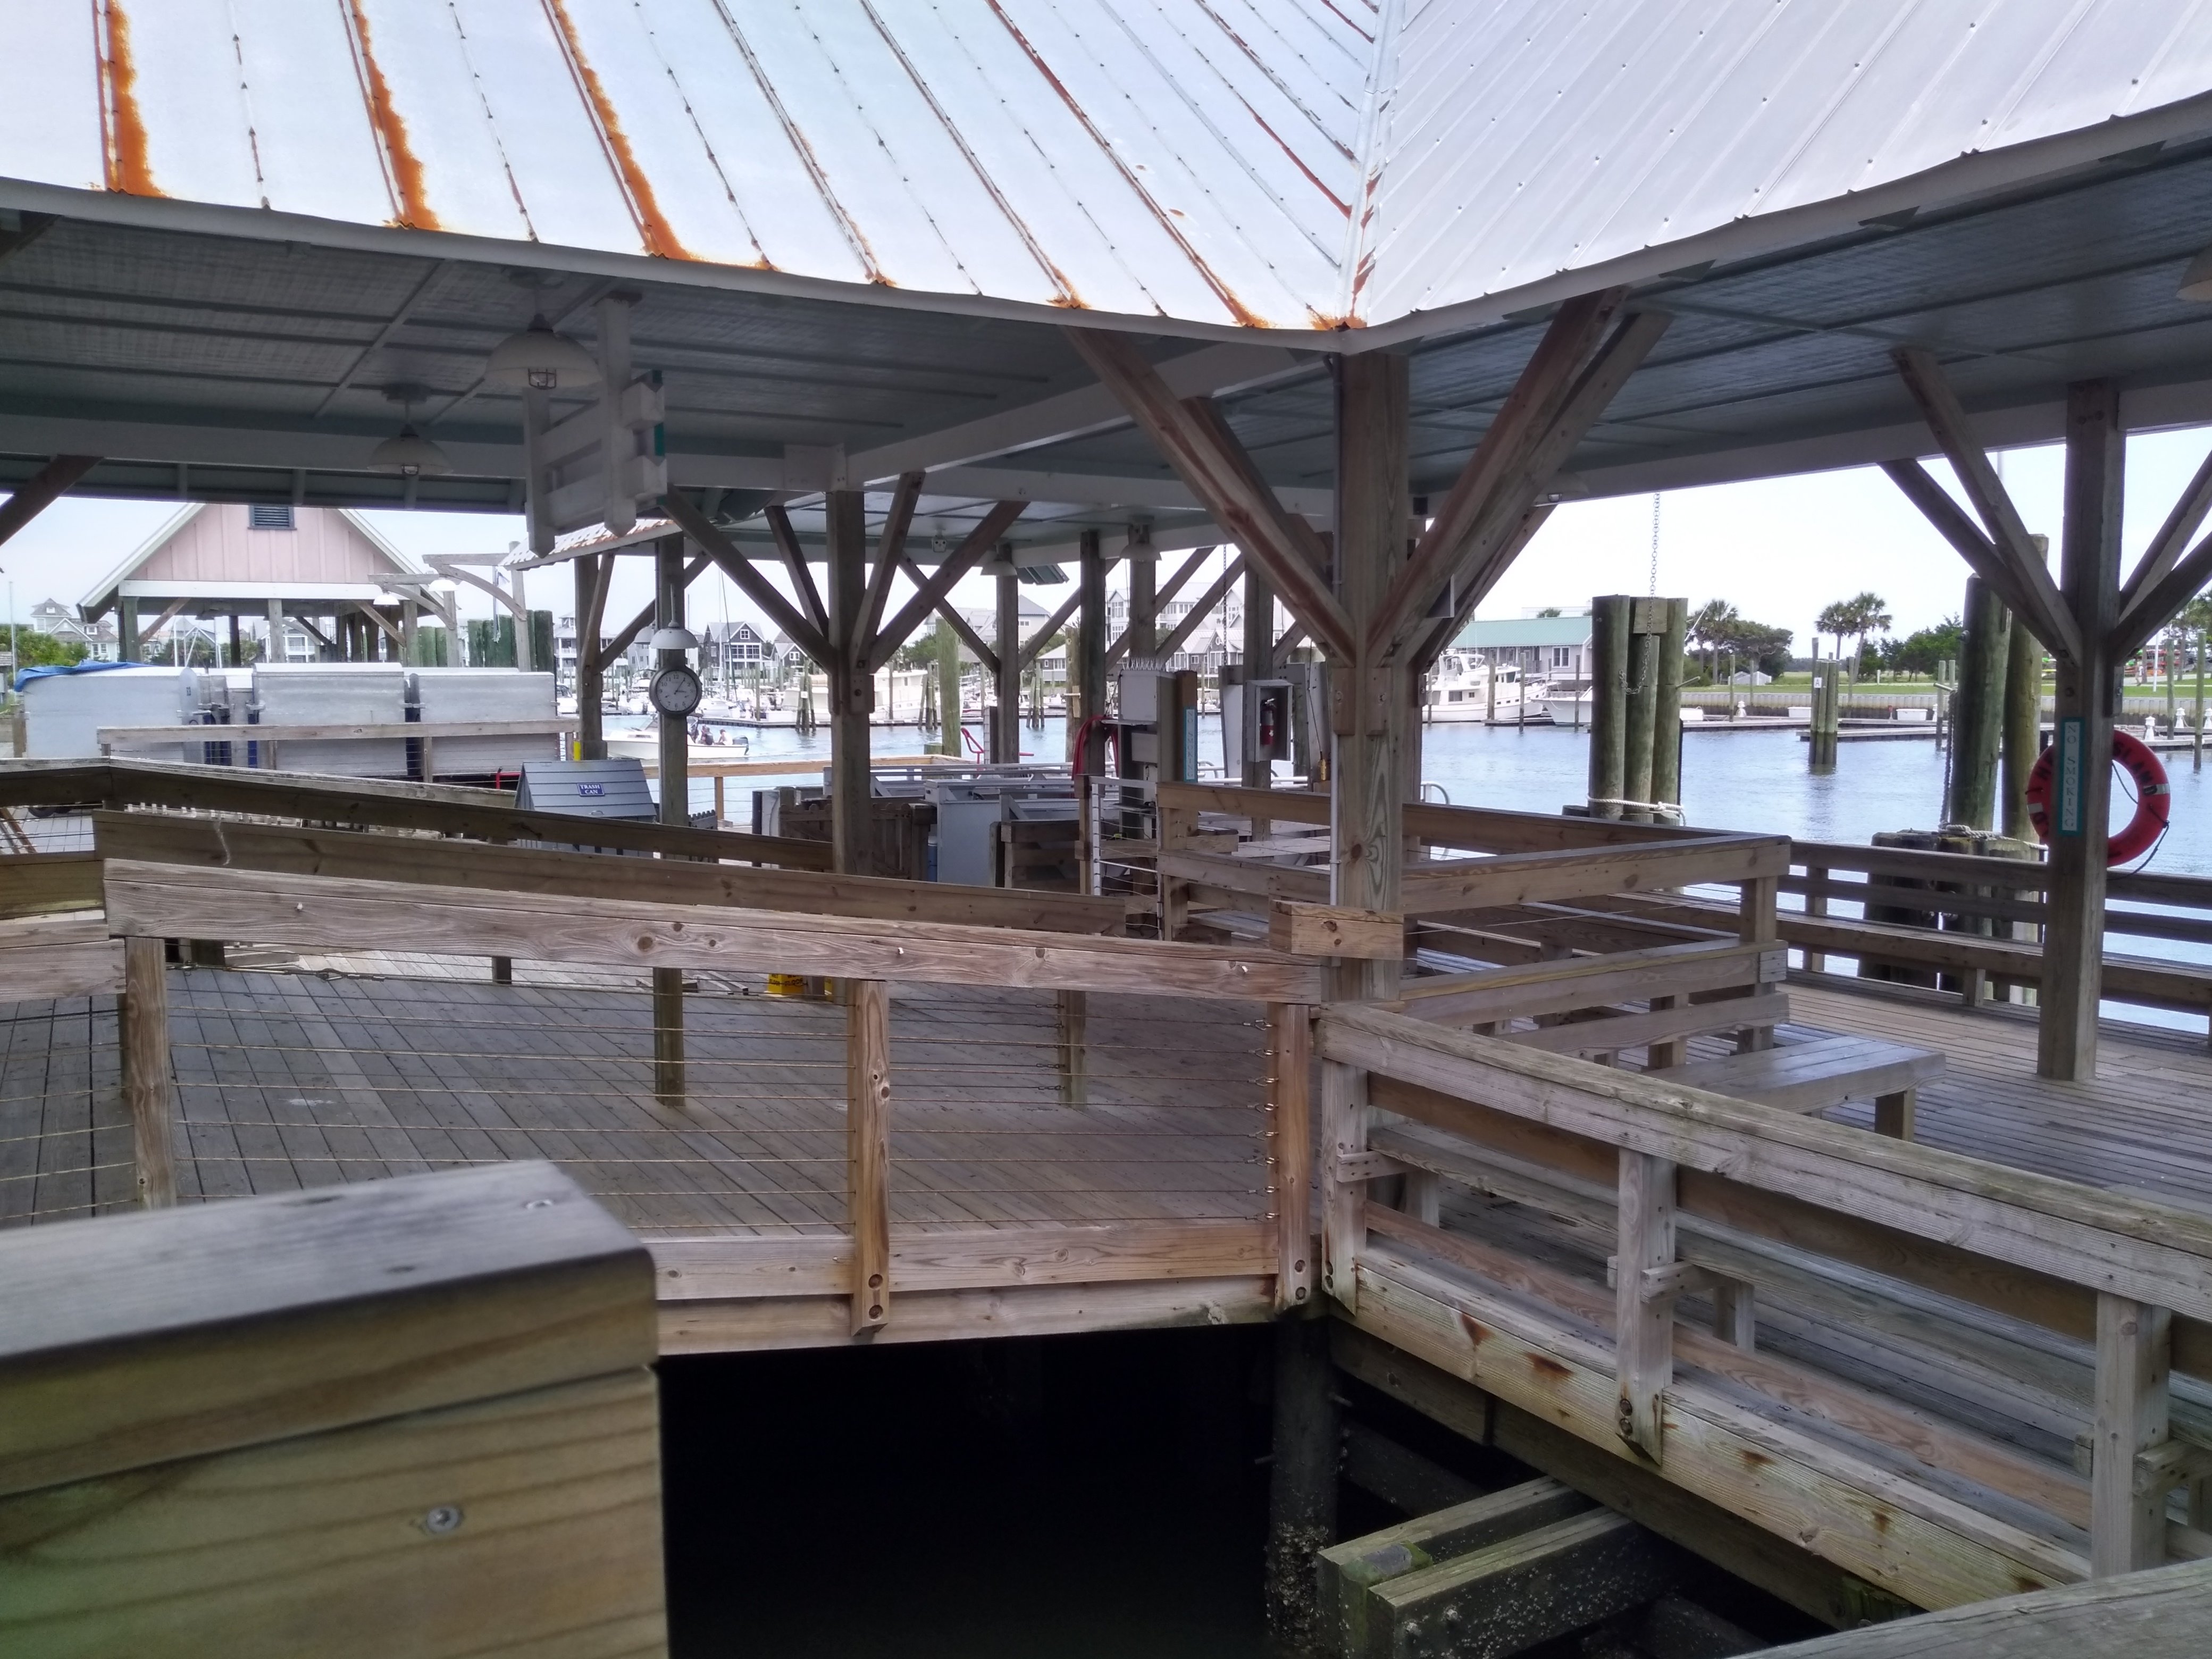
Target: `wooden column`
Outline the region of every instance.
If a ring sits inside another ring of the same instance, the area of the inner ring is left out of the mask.
[[[955,757],[963,755],[961,673],[961,643],[955,629],[941,620],[936,623],[934,635],[939,692],[941,717],[939,751]]]
[[[2166,1495],[2172,1483],[2160,1484],[2138,1460],[2165,1443],[2168,1439],[2171,1314],[2106,1291],[2098,1297],[2096,1366],[2094,1403],[2090,1544],[2092,1575],[2103,1576],[2159,1565],[2165,1559]]]
[[[1686,649],[1688,607],[1686,597],[1660,601],[1667,606],[1663,630],[1658,638],[1656,672],[1654,732],[1649,799],[1657,804],[1679,807],[1681,801],[1681,684]],[[1677,822],[1686,821],[1679,811],[1670,815]]]
[[[675,967],[652,969],[652,984],[655,1096],[665,1107],[681,1108],[685,1098],[684,971]],[[659,817],[662,823],[681,827],[689,824],[688,735],[684,718],[663,714],[659,719]],[[671,535],[655,543],[655,629],[684,627],[685,577],[683,537]],[[684,665],[684,652],[663,650],[656,654],[657,669]]]
[[[1127,658],[1133,662],[1152,659],[1157,648],[1157,557],[1148,547],[1127,561],[1128,571],[1128,612]]]
[[[2043,644],[2016,617],[2008,640],[2004,690],[1998,822],[2002,834],[2010,838],[2030,842],[2035,838],[2027,806],[2027,783],[2041,749]],[[2033,538],[2039,547],[2047,546],[2045,537]]]
[[[2012,629],[2010,615],[1999,598],[1978,577],[1969,576],[1966,584],[1959,687],[1954,699],[1949,787],[1945,816],[1947,823],[1984,830],[1995,827],[1998,763],[2004,727],[2004,699]]]
[[[2087,1081],[2096,1072],[2111,776],[2112,732],[2117,673],[2107,647],[2117,604],[2124,454],[2117,386],[2111,381],[2090,381],[2069,387],[2061,592],[2080,632],[2079,656],[2059,658],[2057,693],[2057,763],[2039,1041],[2039,1074],[2058,1080]]]
[[[1652,782],[1656,737],[1657,688],[1659,634],[1637,628],[1632,634],[1630,654],[1628,714],[1624,747],[1624,796],[1639,803],[1654,799]],[[1650,823],[1655,816],[1646,806],[1624,809],[1622,816],[1631,822]]]
[[[1674,1250],[1675,1164],[1651,1155],[1624,1150],[1620,1153],[1616,1308],[1619,1435],[1656,1464],[1662,1460],[1663,1395],[1671,1380]]]
[[[1001,549],[996,577],[994,647],[999,664],[994,697],[996,714],[989,730],[989,757],[993,763],[1014,765],[1020,760],[1020,673],[1019,583],[1012,562],[1010,545]]]
[[[601,707],[604,697],[604,665],[600,658],[599,629],[604,610],[604,583],[611,578],[613,556],[580,556],[573,561],[575,593],[576,665],[575,688],[578,708],[578,758],[603,760],[606,755]]]
[[[173,1094],[164,940],[135,936],[125,940],[125,980],[118,1012],[124,1099],[131,1125],[137,1196],[142,1206],[151,1209],[173,1205],[176,1194],[172,1146]]]
[[[1354,908],[1395,912],[1400,910],[1404,834],[1402,740],[1410,709],[1407,662],[1402,653],[1382,654],[1364,643],[1353,660],[1332,664],[1332,904]],[[1380,350],[1334,360],[1337,452],[1334,549],[1337,594],[1356,641],[1366,641],[1371,623],[1382,611],[1404,560],[1410,502],[1407,477],[1408,367],[1404,356]],[[1398,961],[1346,961],[1335,971],[1338,996],[1395,995],[1403,964]]]
[[[1081,720],[1094,722],[1104,713],[1107,700],[1106,685],[1107,614],[1106,567],[1098,532],[1092,530],[1082,533],[1079,558],[1080,596],[1071,674]],[[1105,736],[1103,726],[1093,723],[1082,745],[1082,752],[1070,757],[1078,772],[1091,775],[1103,775]]]
[[[1243,678],[1248,682],[1273,678],[1274,669],[1273,592],[1255,562],[1248,562],[1243,584],[1242,650]],[[1272,786],[1272,769],[1267,761],[1246,761],[1239,781],[1246,787],[1265,788]],[[1262,824],[1254,824],[1255,837],[1267,833]],[[1230,694],[1225,685],[1222,694],[1224,698]]]
[[[1322,1285],[1325,1293],[1346,1309],[1356,1311],[1358,1300],[1357,1262],[1365,1237],[1365,1182],[1354,1173],[1366,1158],[1369,1116],[1364,1073],[1336,1061],[1323,1060],[1321,1069],[1321,1176],[1322,1189]]]
[[[1620,820],[1627,779],[1627,714],[1632,599],[1626,596],[1603,596],[1594,600],[1592,624],[1592,715],[1588,766],[1588,790],[1591,817]]]
[[[138,606],[136,598],[123,595],[117,599],[118,657],[122,661],[137,661],[141,646],[138,627]]]
[[[1310,1303],[1312,1278],[1311,1185],[1313,1162],[1310,1008],[1299,1005],[1273,1005],[1270,1008],[1271,1083],[1269,1109],[1273,1203],[1276,1231],[1277,1310],[1286,1310]]]
[[[856,1335],[887,1322],[890,1296],[888,1139],[890,1100],[889,986],[878,979],[847,981],[848,1197],[853,1244],[852,1332]]]
[[[832,489],[824,497],[830,661],[824,665],[829,684],[831,761],[830,800],[834,863],[839,874],[872,874],[871,735],[873,679],[866,668],[865,614],[867,602],[866,543],[863,495],[857,490]]]

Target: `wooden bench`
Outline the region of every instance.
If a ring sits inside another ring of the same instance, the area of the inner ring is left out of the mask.
[[[1656,1070],[1648,1074],[1656,1080],[1677,1083],[1791,1111],[1814,1114],[1852,1098],[1873,1097],[1877,1133],[1911,1140],[1917,1089],[1942,1075],[1945,1065],[1942,1054],[1874,1037],[1838,1035]]]

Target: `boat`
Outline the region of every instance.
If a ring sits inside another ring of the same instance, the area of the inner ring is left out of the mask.
[[[1594,690],[1589,684],[1564,683],[1545,689],[1540,697],[1540,705],[1547,718],[1555,726],[1577,729],[1587,728],[1591,721],[1594,705]]]
[[[1525,691],[1522,670],[1516,665],[1492,666],[1461,652],[1450,652],[1441,659],[1429,678],[1421,717],[1427,723],[1478,723],[1489,720],[1511,723],[1519,720]]]

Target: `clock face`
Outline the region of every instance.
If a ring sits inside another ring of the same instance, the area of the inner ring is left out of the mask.
[[[673,666],[661,671],[652,683],[650,696],[654,707],[663,714],[679,717],[689,714],[696,708],[702,698],[702,684],[689,667]]]

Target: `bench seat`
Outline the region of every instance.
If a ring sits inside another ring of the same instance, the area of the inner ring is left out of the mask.
[[[1914,1097],[1917,1086],[1942,1077],[1946,1066],[1942,1054],[1873,1037],[1852,1035],[1837,1035],[1678,1066],[1647,1073],[1650,1077],[1800,1113],[1817,1113],[1850,1099],[1872,1097],[1876,1104],[1876,1129],[1899,1139],[1911,1139]]]

